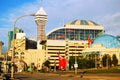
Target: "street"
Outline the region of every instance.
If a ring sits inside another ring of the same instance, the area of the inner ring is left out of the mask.
[[[90,80],[88,79],[81,79],[80,77],[68,76],[63,75],[51,74],[42,73],[38,74],[26,74],[22,75],[24,74],[21,74],[17,75],[19,74],[15,75],[17,79],[22,80]]]
[[[84,74],[82,78],[80,74],[74,75],[76,74],[72,74],[66,73],[68,74],[64,73],[35,73],[37,72],[30,74],[32,73],[20,73],[14,74],[15,80],[119,80],[120,78],[120,74],[117,73],[117,74],[112,73],[114,74]]]

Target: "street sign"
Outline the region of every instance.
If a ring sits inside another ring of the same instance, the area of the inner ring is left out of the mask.
[[[74,64],[74,67],[77,68],[78,68],[78,64]]]

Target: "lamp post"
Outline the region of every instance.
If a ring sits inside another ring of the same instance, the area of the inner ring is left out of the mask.
[[[75,65],[74,63],[75,70],[75,74],[77,74],[77,70],[78,66],[77,61],[76,51],[75,53]],[[77,48],[78,43],[74,43],[75,46],[76,44],[76,49],[74,50],[78,51],[76,50]]]
[[[11,60],[12,64],[11,71],[11,79],[15,78],[14,77],[13,75],[14,71],[13,62],[14,64],[14,58],[15,46],[15,42],[14,40],[13,42],[12,51],[12,56]],[[15,37],[15,32],[16,22],[20,19],[27,16],[37,16],[34,14],[27,14],[29,15],[24,15],[19,17],[14,21],[13,32],[13,40],[16,38]]]
[[[65,51],[65,56],[67,61],[66,70],[69,70],[69,50],[68,39],[66,39],[66,44],[65,48],[66,46]]]
[[[108,70],[109,68],[109,54],[107,54],[106,62],[106,66]]]
[[[17,18],[16,20],[14,21],[14,26],[13,26],[13,40],[15,39],[15,36],[14,35],[15,35],[15,27],[16,27],[16,23],[20,19],[27,16],[35,16],[35,21],[37,23],[37,25],[39,25],[39,27],[41,27],[39,24],[42,23],[42,26],[45,25],[46,21],[47,21],[47,15],[43,9],[43,8],[40,8],[40,10],[36,14],[27,14],[27,15],[24,15]],[[11,54],[12,58],[11,58],[11,62],[12,62],[12,68],[11,68],[11,79],[13,79],[15,77],[13,76],[13,72],[14,72],[14,67],[13,67],[13,63],[14,61],[13,60],[14,60],[14,52],[15,52],[15,41],[13,41],[13,46],[12,46],[12,55]],[[44,43],[45,40],[44,40],[45,39],[45,36],[44,37],[41,37]],[[43,30],[44,34],[45,35],[45,31],[44,31],[44,28],[42,27],[43,28],[42,30]],[[43,21],[44,21],[44,24],[43,24]],[[40,35],[43,36],[43,35]],[[42,33],[41,34],[42,34]],[[38,35],[39,36],[39,35]]]
[[[98,60],[99,52],[97,52],[99,51],[95,52],[94,57],[95,55],[95,68],[96,70],[99,66],[98,65]]]

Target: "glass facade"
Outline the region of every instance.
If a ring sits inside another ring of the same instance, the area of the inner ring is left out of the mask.
[[[100,36],[99,36],[94,40],[93,44],[102,44],[104,47],[109,48],[120,48],[120,40],[117,38],[111,35],[105,34]]]
[[[94,22],[87,20],[76,20],[71,22],[70,22],[64,25],[64,26],[53,30],[47,34],[47,46],[46,44],[47,48],[46,49],[47,53],[50,57],[51,66],[54,67],[54,62],[55,64],[54,60],[56,60],[57,62],[56,61],[56,66],[58,66],[58,56],[59,55],[55,54],[59,52],[60,55],[64,56],[68,59],[67,57],[74,56],[82,56],[80,55],[82,51],[89,47],[88,40],[88,38],[94,39],[98,36],[104,33],[104,27],[99,25]]]
[[[11,46],[11,42],[13,39],[13,31],[9,31],[8,34],[8,50],[9,50]],[[21,33],[25,32],[21,29],[17,27],[15,27],[15,28],[14,32],[15,30],[14,35],[15,33],[14,37],[16,38],[16,33]]]
[[[9,31],[8,34],[8,40],[9,38],[8,43],[8,50],[9,50],[11,46],[11,42],[13,38],[13,31]]]
[[[59,29],[53,32],[46,37],[50,40],[63,40],[67,39],[72,40],[88,40],[88,36],[90,36],[91,39],[95,39],[97,35],[103,31],[104,30],[98,30],[84,29],[73,29],[66,28],[62,29]]]
[[[72,22],[68,24],[74,25],[76,24],[83,25],[89,25],[100,26],[98,24],[90,20],[74,20],[76,21],[72,21]]]

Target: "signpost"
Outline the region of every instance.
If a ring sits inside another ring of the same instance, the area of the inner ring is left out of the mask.
[[[77,74],[77,71],[78,65],[76,61],[74,65],[75,70],[75,74]]]

